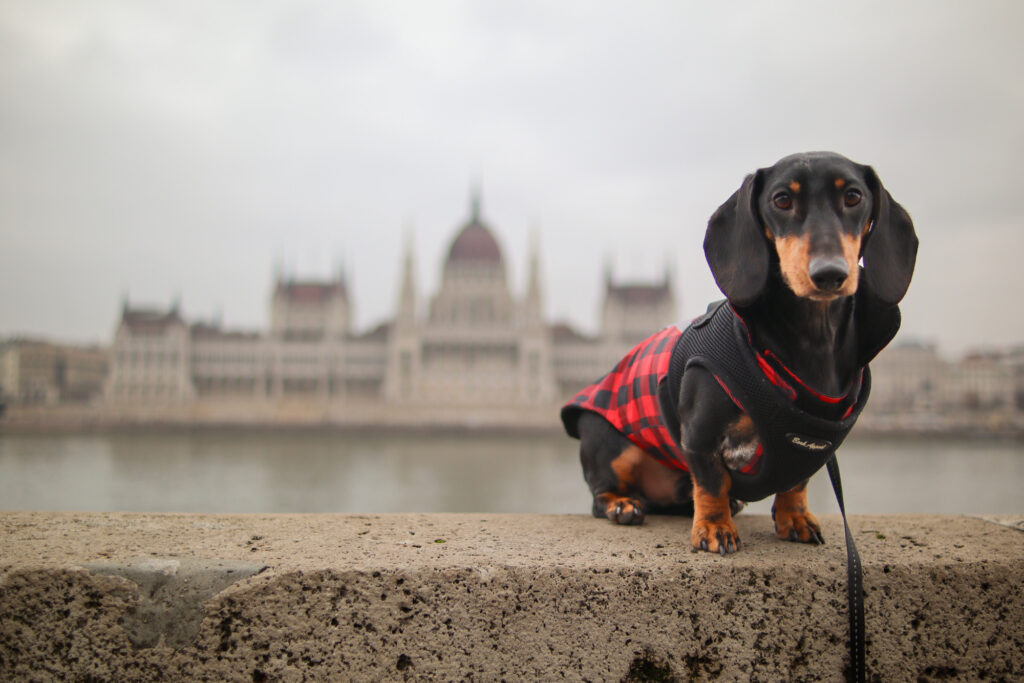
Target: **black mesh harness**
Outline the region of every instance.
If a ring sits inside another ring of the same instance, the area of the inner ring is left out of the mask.
[[[671,358],[667,375],[660,382],[659,393],[662,417],[674,439],[680,442],[680,426],[676,407],[683,375],[691,367],[702,366],[716,377],[733,400],[752,420],[761,441],[764,454],[755,473],[730,471],[730,497],[749,502],[760,500],[770,495],[793,488],[823,467],[851,430],[867,401],[870,391],[870,371],[865,365],[851,390],[857,398],[851,410],[843,419],[827,419],[810,413],[797,406],[759,367],[744,323],[725,300],[710,305],[707,313],[693,321],[678,340]]]

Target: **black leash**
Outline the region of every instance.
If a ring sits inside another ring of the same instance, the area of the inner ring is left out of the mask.
[[[826,465],[844,522],[847,556],[848,582],[849,638],[850,660],[853,681],[860,683],[866,680],[866,670],[865,657],[866,653],[864,611],[862,581],[862,568],[855,542],[847,522],[839,468],[836,456],[834,452]]]

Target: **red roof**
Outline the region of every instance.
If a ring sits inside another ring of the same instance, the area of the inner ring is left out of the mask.
[[[125,306],[122,312],[122,324],[134,334],[162,334],[170,327],[176,325],[185,325],[176,308],[168,312],[162,312],[149,309],[130,309]]]
[[[488,228],[478,220],[473,220],[465,225],[452,243],[449,251],[448,262],[479,261],[483,262],[500,263],[502,259],[501,250],[495,238]]]
[[[193,339],[208,339],[243,340],[247,339],[254,340],[260,338],[260,333],[247,331],[235,330],[224,330],[217,324],[199,322],[190,325],[190,332]]]
[[[303,282],[291,281],[278,283],[276,293],[285,297],[293,303],[322,303],[336,296],[340,296],[347,299],[347,293],[342,279],[331,282]]]
[[[391,328],[391,322],[382,322],[372,329],[354,337],[356,339],[368,341],[386,341],[389,335]]]
[[[607,296],[631,305],[653,305],[670,299],[670,291],[667,284],[651,285],[644,285],[632,284],[630,285],[609,285],[607,289]]]
[[[592,342],[595,340],[579,332],[568,323],[560,322],[550,326],[550,330],[552,338],[556,343],[563,342],[575,342],[579,343],[586,342]]]

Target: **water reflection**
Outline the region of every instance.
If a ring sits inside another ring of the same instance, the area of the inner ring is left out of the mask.
[[[220,513],[343,512],[509,512],[589,513],[590,499],[579,468],[576,442],[560,436],[410,435],[367,436],[332,433],[224,432],[37,436],[0,436],[0,509],[111,511],[167,511]],[[1016,443],[936,439],[851,439],[840,453],[848,507],[854,513],[1014,513],[1022,510],[1019,482],[1024,480],[1024,447]],[[822,473],[813,479],[809,494],[813,510],[825,514],[838,512],[826,475]],[[762,501],[747,508],[756,513],[768,513],[771,501]]]

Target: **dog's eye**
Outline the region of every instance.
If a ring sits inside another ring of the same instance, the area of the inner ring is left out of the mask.
[[[792,198],[790,194],[786,192],[777,192],[772,198],[773,203],[779,210],[789,210],[792,206]]]
[[[844,196],[844,204],[848,207],[852,207],[859,204],[862,198],[862,194],[859,190],[851,189],[846,192]]]

